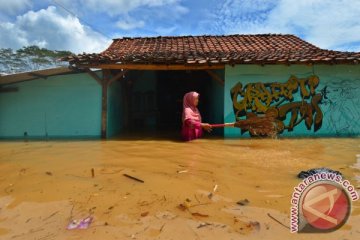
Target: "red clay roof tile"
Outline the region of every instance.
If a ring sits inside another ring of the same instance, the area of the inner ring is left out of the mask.
[[[352,63],[360,61],[360,53],[356,52],[344,52],[321,49],[293,35],[267,34],[260,34],[258,35],[241,35],[211,36],[207,35],[201,36],[148,37],[126,38],[114,39],[111,45],[104,51],[98,54],[82,54],[70,56],[64,59],[73,65],[89,64],[93,65],[111,63],[134,64],[186,64],[191,65],[198,64],[244,64],[253,63],[257,64],[278,63],[306,63],[310,62],[323,63]]]

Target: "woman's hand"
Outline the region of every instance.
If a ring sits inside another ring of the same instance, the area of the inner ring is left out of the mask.
[[[202,123],[201,126],[203,128],[208,132],[211,132],[212,130],[212,128],[210,124],[206,123]]]

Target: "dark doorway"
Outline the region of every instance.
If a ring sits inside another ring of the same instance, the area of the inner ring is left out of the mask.
[[[208,121],[210,109],[209,91],[211,86],[211,77],[204,71],[159,71],[157,74],[157,106],[158,110],[157,123],[157,129],[166,131],[177,130],[181,129],[182,120],[181,122],[183,103],[182,103],[184,94],[190,91],[197,91],[200,95],[198,107],[204,121]]]
[[[121,105],[120,110],[122,118],[118,121],[111,121],[115,124],[121,124],[121,130],[120,135],[143,136],[150,137],[158,135],[167,135],[175,137],[180,137],[180,132],[182,125],[183,95],[190,91],[197,91],[200,95],[199,107],[203,122],[216,123],[220,123],[223,121],[224,91],[224,86],[212,78],[207,71],[202,70],[176,71],[142,71],[130,71],[121,82],[121,91],[113,91],[121,94]],[[223,135],[223,129],[215,129],[210,135]],[[224,70],[215,72],[220,78],[224,78]]]

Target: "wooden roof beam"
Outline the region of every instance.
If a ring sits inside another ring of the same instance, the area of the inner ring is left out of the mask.
[[[224,69],[226,65],[222,64],[210,65],[195,65],[173,64],[167,65],[165,64],[99,64],[95,65],[79,65],[76,67],[81,68],[88,68],[109,69],[114,69],[135,70],[197,70],[216,69]]]
[[[209,70],[205,70],[214,80],[218,82],[223,86],[224,86],[224,80],[215,73],[213,71]]]
[[[102,80],[96,73],[92,71],[88,68],[86,68],[85,71],[93,78],[101,85],[102,85]]]
[[[125,75],[125,73],[129,70],[123,70],[125,71],[121,71],[114,76],[110,79],[109,78],[107,85],[108,83],[108,86],[113,82],[119,79]]]

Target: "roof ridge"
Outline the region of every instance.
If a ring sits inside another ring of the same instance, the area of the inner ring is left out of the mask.
[[[298,38],[300,39],[302,39],[293,34],[272,33],[263,33],[261,34],[211,34],[195,35],[191,35],[165,36],[142,36],[128,37],[124,37],[114,38],[111,40],[121,40],[130,39],[128,40],[137,39],[148,39],[167,38],[175,38],[194,37],[224,37],[243,36],[293,36]]]
[[[320,48],[301,38],[293,34],[267,33],[265,34],[242,34],[220,35],[198,35],[176,36],[138,37],[124,37],[119,39],[115,39],[106,50],[98,54],[81,54],[67,58],[70,63],[105,63],[162,64],[240,64],[255,63],[259,64],[274,63],[283,63],[287,64],[294,63],[360,63],[360,53],[335,51]]]

